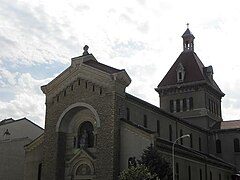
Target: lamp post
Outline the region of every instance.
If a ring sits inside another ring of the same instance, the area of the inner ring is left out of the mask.
[[[175,180],[175,168],[174,155],[174,147],[176,143],[178,140],[186,137],[191,137],[189,136],[191,135],[188,134],[184,135],[178,138],[173,142],[172,149],[172,161],[173,175],[173,180]]]

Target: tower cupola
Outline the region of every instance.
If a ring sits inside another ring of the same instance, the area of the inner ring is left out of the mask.
[[[183,40],[183,51],[194,51],[194,41],[195,37],[194,36],[189,29],[189,24],[187,24],[187,29],[182,36]]]

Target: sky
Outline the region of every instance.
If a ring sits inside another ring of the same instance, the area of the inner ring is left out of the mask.
[[[0,0],[0,120],[9,118],[18,119],[25,117],[44,128],[45,110],[45,97],[39,87],[49,82],[70,65],[71,58],[82,55],[84,45],[89,45],[89,51],[100,62],[119,69],[125,69],[133,81],[125,91],[152,104],[159,106],[159,95],[154,90],[183,50],[181,36],[187,28],[186,24],[190,23],[189,27],[195,37],[195,51],[205,66],[213,65],[215,81],[226,95],[222,100],[222,112],[224,120],[233,120],[240,119],[240,53],[240,8],[238,0],[148,0],[103,0],[99,1],[89,0],[30,0]]]

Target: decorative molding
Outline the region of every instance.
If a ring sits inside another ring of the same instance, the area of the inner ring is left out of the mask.
[[[83,107],[89,109],[93,114],[96,120],[96,126],[99,127],[100,127],[100,119],[98,114],[96,110],[90,105],[86,103],[82,102],[78,102],[74,104],[73,104],[66,108],[60,116],[57,122],[56,127],[56,132],[61,132],[60,127],[62,121],[65,115],[71,110],[77,107]]]

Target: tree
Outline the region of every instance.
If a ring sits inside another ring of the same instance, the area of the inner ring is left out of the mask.
[[[156,174],[158,178],[162,179],[160,180],[165,179],[170,180],[172,177],[172,170],[170,165],[161,155],[158,151],[157,148],[151,145],[146,149],[144,151],[142,155],[140,161],[139,159],[139,163],[145,165],[149,170],[151,174]]]
[[[121,173],[120,178],[122,180],[171,180],[172,178],[172,170],[170,164],[163,158],[159,152],[156,147],[153,147],[152,145],[145,149],[138,163],[134,163],[133,161],[135,161],[135,157],[133,157],[129,158],[129,168]]]
[[[154,179],[156,176],[156,174],[154,174],[152,175],[149,170],[145,165],[140,165],[139,163],[136,167],[132,166],[128,168],[129,169],[123,171],[120,175],[120,179],[123,180],[154,180]]]

